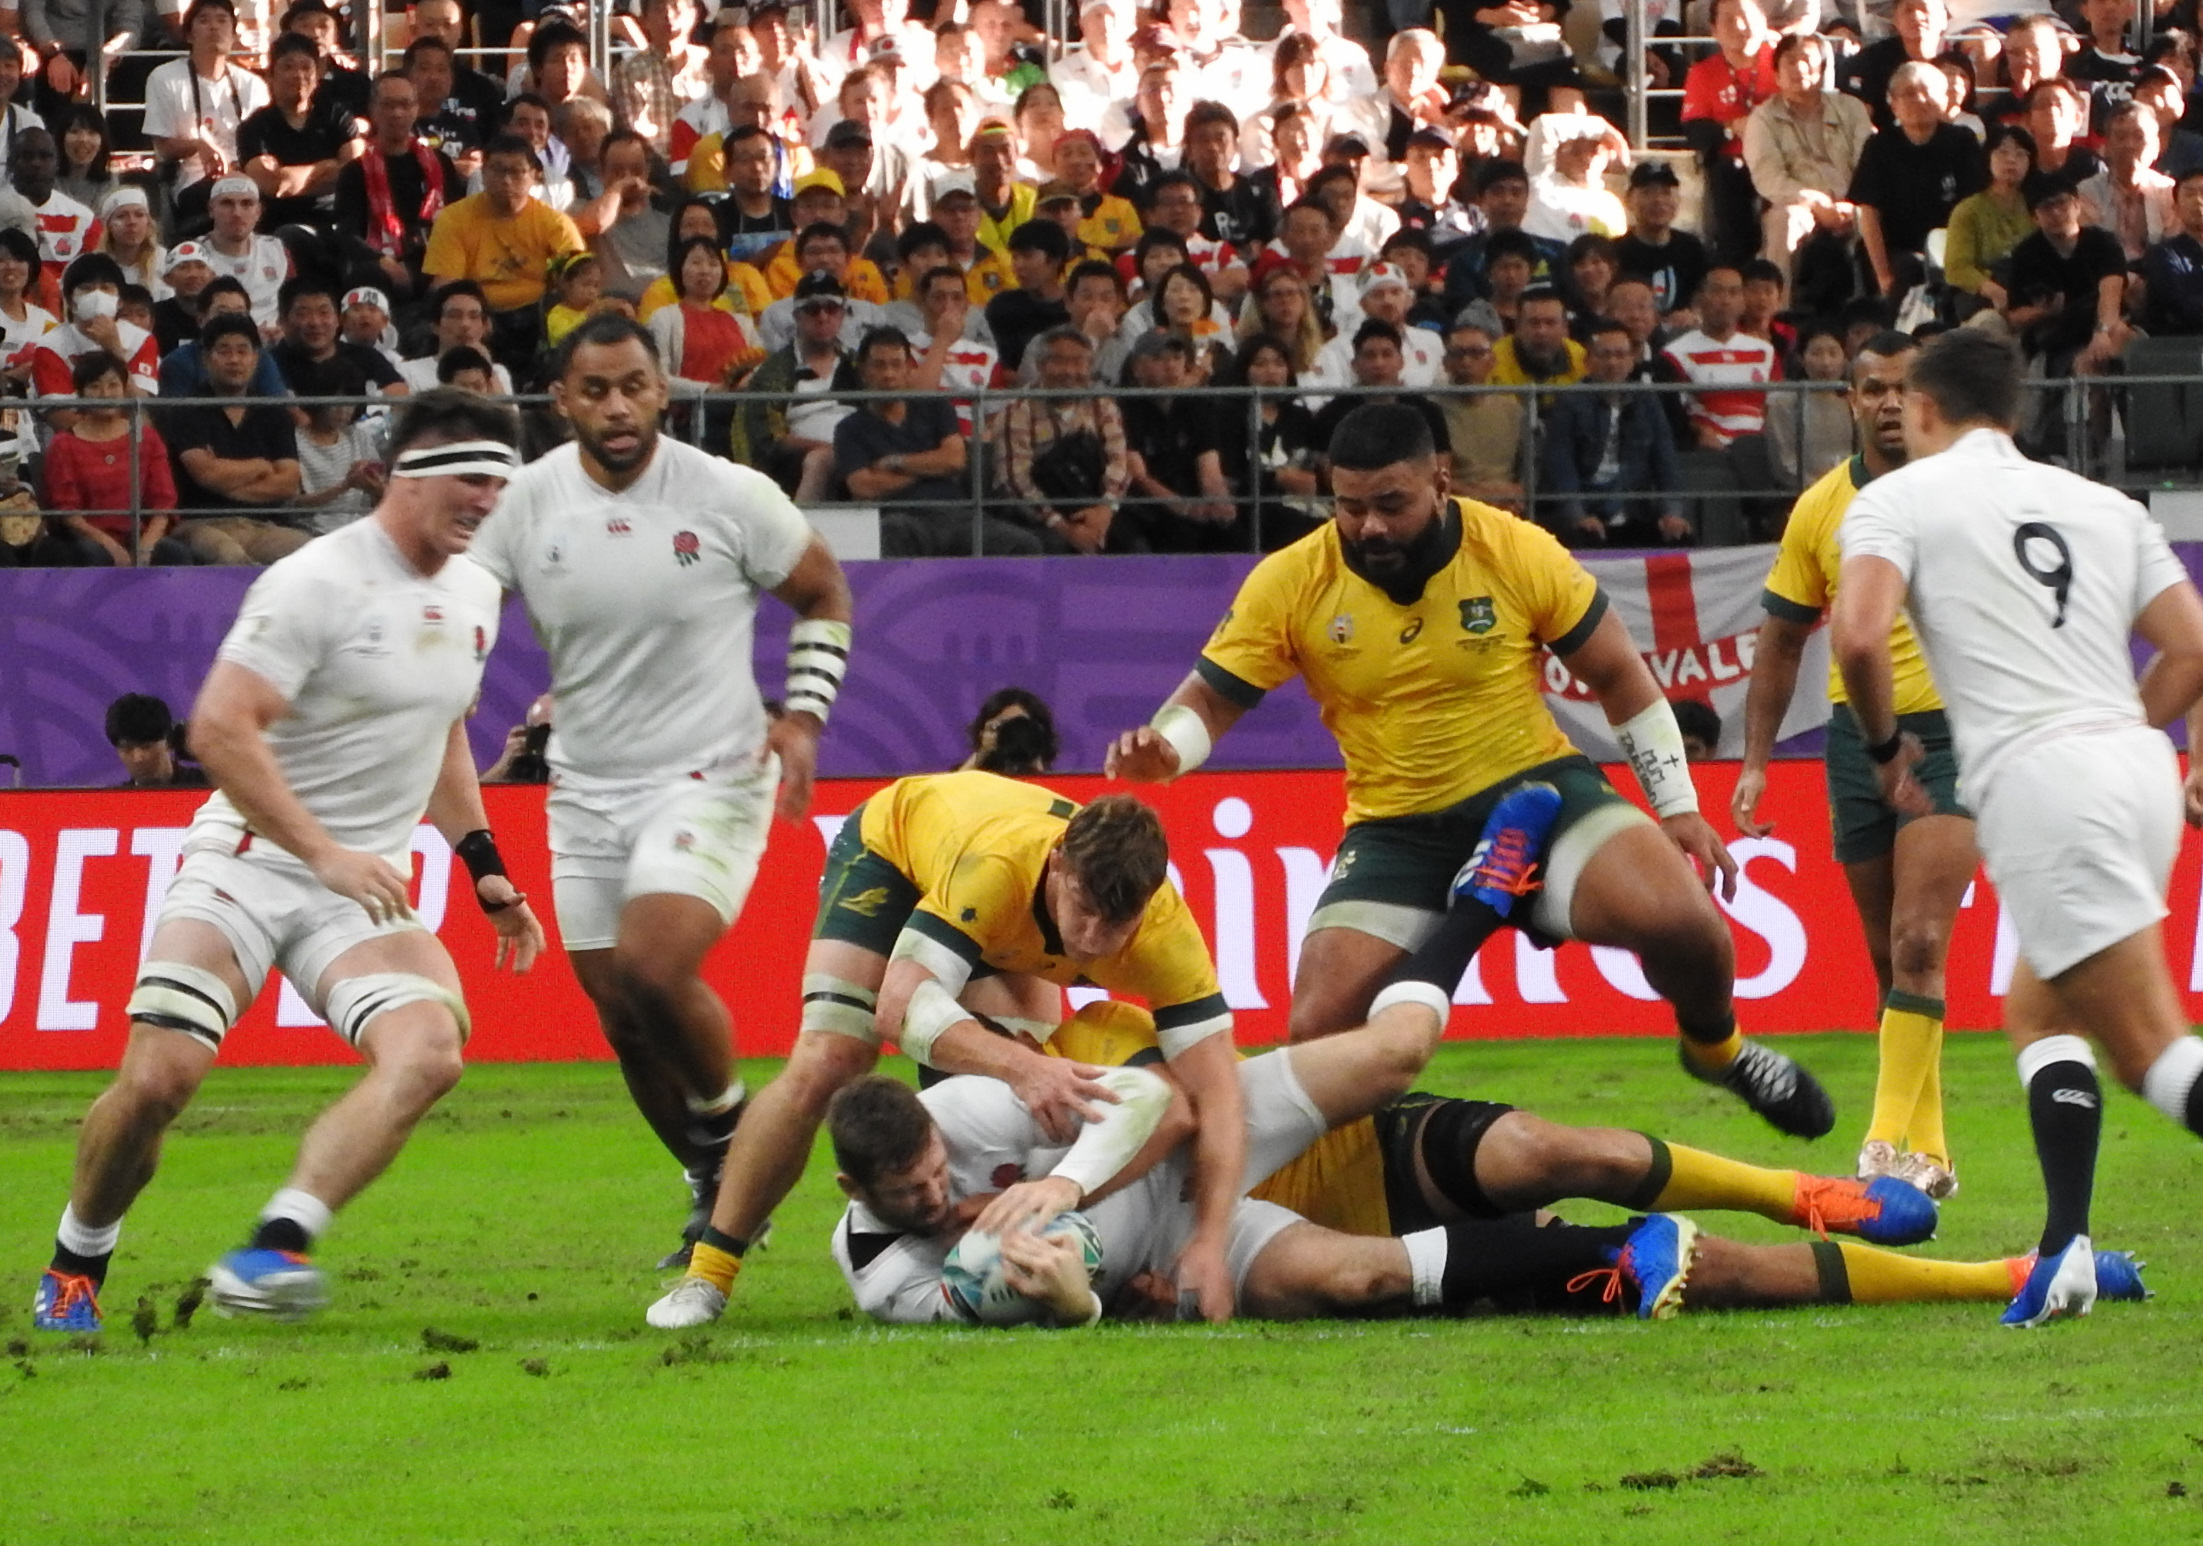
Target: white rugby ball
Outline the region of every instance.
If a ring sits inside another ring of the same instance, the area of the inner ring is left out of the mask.
[[[967,1232],[951,1250],[942,1269],[944,1291],[962,1319],[987,1325],[1008,1326],[1031,1323],[1044,1317],[1047,1307],[1012,1288],[1005,1278],[998,1236],[973,1231]],[[1076,1210],[1065,1210],[1039,1229],[1042,1236],[1068,1238],[1078,1244],[1091,1282],[1101,1270],[1103,1251],[1100,1235],[1086,1215]]]

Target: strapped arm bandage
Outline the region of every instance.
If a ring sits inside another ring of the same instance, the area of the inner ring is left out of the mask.
[[[1119,1096],[1118,1103],[1094,1102],[1100,1117],[1084,1124],[1071,1148],[1051,1171],[1049,1175],[1070,1180],[1080,1187],[1083,1200],[1109,1182],[1140,1152],[1161,1122],[1171,1103],[1171,1088],[1162,1078],[1140,1067],[1119,1067],[1106,1070],[1097,1081]]]
[[[1659,698],[1626,722],[1613,727],[1622,752],[1629,762],[1649,804],[1661,818],[1699,811],[1697,794],[1688,769],[1680,730],[1667,699]]]
[[[957,1024],[976,1020],[939,981],[929,977],[912,994],[903,1016],[901,1028],[896,1040],[901,1050],[923,1065],[933,1066],[932,1052],[940,1037]]]
[[[823,724],[827,719],[846,672],[852,633],[849,623],[801,618],[791,628],[784,702],[786,712],[809,712]]]
[[[1183,705],[1167,705],[1154,716],[1150,726],[1178,752],[1180,776],[1194,771],[1205,762],[1213,749],[1213,740],[1204,721],[1196,711]]]

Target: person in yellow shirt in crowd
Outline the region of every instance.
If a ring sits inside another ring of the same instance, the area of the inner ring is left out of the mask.
[[[794,229],[799,233],[820,222],[845,228],[847,216],[844,188],[837,173],[822,168],[796,180],[793,202]],[[849,298],[883,306],[890,298],[887,284],[877,265],[867,258],[851,256],[845,274],[839,276]],[[765,283],[772,300],[791,298],[798,282],[805,275],[798,265],[793,237],[775,248],[762,268]]]
[[[530,186],[542,173],[534,147],[518,135],[500,134],[484,148],[483,191],[446,206],[433,222],[422,264],[424,273],[438,284],[466,278],[480,285],[491,309],[491,349],[495,360],[515,370],[526,369],[534,355],[541,331],[540,305],[545,296],[552,259],[586,248],[575,222],[532,196]]]
[[[1737,866],[1701,814],[1672,709],[1598,583],[1542,528],[1490,506],[1451,497],[1447,471],[1423,415],[1410,405],[1378,403],[1346,416],[1327,447],[1337,513],[1325,527],[1257,564],[1183,683],[1148,725],[1120,735],[1105,758],[1111,777],[1161,783],[1200,766],[1221,735],[1271,690],[1299,675],[1344,754],[1348,824],[1328,883],[1309,919],[1295,977],[1289,1029],[1298,1041],[1362,1024],[1375,994],[1402,962],[1476,908],[1486,933],[1508,923],[1547,943],[1572,939],[1633,951],[1649,986],[1674,1007],[1686,1071],[1729,1089],[1781,1132],[1818,1138],[1834,1127],[1834,1107],[1816,1080],[1790,1057],[1740,1035],[1733,1010],[1734,942],[1708,892]],[[1548,650],[1597,700],[1658,821],[1622,797],[1564,735],[1542,693]],[[1456,980],[1482,937],[1462,941]]]
[[[1946,955],[1955,916],[1978,865],[1972,817],[1958,799],[1956,760],[1944,708],[1910,625],[1900,615],[1890,638],[1900,728],[1918,737],[1926,753],[1914,773],[1929,793],[1933,812],[1917,817],[1899,813],[1882,801],[1877,776],[1833,663],[1830,671],[1826,769],[1834,857],[1843,866],[1863,927],[1880,994],[1879,1070],[1872,1118],[1857,1161],[1859,1176],[1896,1175],[1941,1199],[1957,1188],[1939,1088]],[[1862,449],[1802,494],[1789,518],[1763,600],[1765,608],[1746,705],[1746,746],[1731,808],[1739,832],[1758,837],[1771,829],[1757,818],[1772,753],[1810,636],[1834,604],[1844,516],[1860,487],[1906,462],[1902,405],[1906,360],[1920,345],[1908,335],[1885,331],[1864,344],[1852,362],[1850,402]]]
[[[974,306],[983,307],[996,295],[1017,285],[1006,251],[997,252],[978,240],[984,217],[973,172],[959,169],[937,175],[931,184],[930,199],[934,222],[948,238],[947,261],[965,272],[967,295]]]
[[[1100,184],[1105,155],[1099,137],[1089,130],[1073,129],[1058,137],[1055,147],[1056,179],[1078,198],[1081,218],[1075,234],[1078,240],[1109,255],[1131,250],[1145,230],[1135,208],[1128,200],[1105,191]]]
[[[805,977],[801,1034],[785,1070],[752,1098],[727,1153],[717,1205],[693,1249],[687,1277],[650,1309],[650,1324],[669,1329],[703,1324],[721,1315],[744,1251],[800,1177],[830,1098],[875,1065],[883,1042],[892,1041],[926,1068],[1004,1079],[1047,1131],[1068,1143],[1107,1092],[1092,1065],[1046,1055],[1040,1045],[1060,1021],[1061,988],[1085,982],[1143,999],[1152,1008],[1162,1051],[1191,1101],[1196,1120],[1193,1236],[1177,1264],[1178,1292],[1197,1296],[1208,1319],[1227,1319],[1234,1309],[1224,1241],[1244,1181],[1246,1129],[1230,1015],[1199,927],[1168,875],[1167,841],[1154,811],[1131,796],[1108,796],[1083,808],[1037,784],[976,770],[899,779],[851,814],[830,846]]]
[[[988,120],[975,132],[969,150],[975,192],[981,216],[976,240],[989,251],[1007,258],[1009,235],[1035,215],[1037,187],[1016,180],[1017,140],[1011,125],[1000,120]]]
[[[695,237],[709,238],[723,249],[727,240],[720,216],[710,200],[691,195],[684,197],[674,211],[668,237],[668,272],[649,283],[637,303],[637,319],[645,323],[660,309],[677,303],[678,297],[671,275],[684,244]],[[773,300],[763,275],[754,265],[729,256],[726,263],[728,286],[713,304],[720,309],[757,318]]]
[[[1495,345],[1490,384],[1507,386],[1565,385],[1582,381],[1586,369],[1586,349],[1570,337],[1567,304],[1555,289],[1534,286],[1519,297],[1513,329]]]

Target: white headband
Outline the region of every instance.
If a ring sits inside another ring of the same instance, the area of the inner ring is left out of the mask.
[[[414,478],[450,476],[490,476],[509,479],[520,464],[515,447],[492,440],[468,440],[417,447],[400,453],[391,469],[394,476]]]

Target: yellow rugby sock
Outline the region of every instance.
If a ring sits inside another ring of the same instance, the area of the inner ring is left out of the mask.
[[[1684,1146],[1668,1144],[1646,1135],[1654,1147],[1653,1169],[1647,1180],[1658,1185],[1657,1193],[1642,1202],[1632,1197],[1628,1205],[1660,1212],[1685,1212],[1710,1209],[1749,1212],[1783,1223],[1792,1223],[1798,1172],[1762,1168]],[[1666,1175],[1661,1178],[1664,1157]]]
[[[1940,1056],[1944,1005],[1942,1001],[1892,990],[1886,1001],[1879,1024],[1879,1064],[1873,1111],[1866,1141],[1884,1141],[1901,1148],[1909,1146],[1927,1152],[1918,1128],[1927,1083],[1932,1077]],[[1930,1120],[1937,1142],[1941,1141],[1940,1085],[1937,1081]]]
[[[1716,1038],[1703,1038],[1687,1027],[1679,1028],[1682,1054],[1686,1064],[1703,1077],[1717,1078],[1728,1069],[1743,1049],[1744,1039],[1731,1016],[1725,1034]]]
[[[731,1294],[731,1285],[743,1265],[740,1257],[700,1240],[693,1245],[687,1275],[704,1279],[710,1282],[724,1294]]]
[[[1909,1150],[1925,1154],[1946,1166],[1950,1163],[1951,1153],[1945,1125],[1940,1072],[1940,1061],[1944,1035],[1941,1001],[1929,1001],[1937,1011],[1924,1040],[1927,1048],[1920,1092],[1914,1107],[1904,1147]]]
[[[1822,1302],[1868,1304],[1908,1302],[2002,1302],[2010,1299],[2025,1282],[2026,1258],[1963,1263],[1905,1256],[1861,1244],[1841,1242],[1816,1242],[1812,1247],[1821,1270]]]

